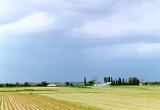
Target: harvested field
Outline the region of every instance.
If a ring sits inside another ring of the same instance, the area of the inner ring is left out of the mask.
[[[57,88],[58,91],[57,91],[50,93],[43,93],[42,95],[54,98],[55,99],[65,100],[67,101],[80,103],[86,106],[86,105],[95,107],[100,108],[104,110],[160,110],[160,86],[118,86],[116,87],[111,87],[105,88],[101,87],[85,88],[63,88],[62,90]]]
[[[115,86],[111,87],[88,87],[84,88],[70,87],[32,87],[10,88],[0,88],[0,104],[1,110],[100,110],[98,109],[105,110],[160,110],[160,86]]]
[[[80,106],[76,104],[71,103],[59,100],[57,100],[45,97],[44,96],[24,94],[5,93],[1,93],[0,96],[1,106],[1,110],[95,110],[91,108],[85,108],[87,107]]]

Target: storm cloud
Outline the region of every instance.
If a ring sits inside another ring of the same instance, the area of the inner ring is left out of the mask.
[[[146,80],[150,78],[153,80],[157,80],[159,70],[160,46],[160,1],[156,0],[136,0],[132,1],[124,0],[68,0],[29,0],[31,1],[24,0],[18,1],[20,0],[0,0],[0,60],[1,58],[0,67],[1,81],[5,82],[9,81],[13,82],[18,81],[63,81],[71,80],[76,81],[82,80],[85,76],[90,78],[96,76],[101,78],[106,75],[119,76],[126,77],[132,75],[136,75]],[[153,71],[154,76],[151,75]]]

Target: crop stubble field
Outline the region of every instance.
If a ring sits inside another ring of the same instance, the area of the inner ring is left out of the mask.
[[[64,94],[59,88],[59,91],[55,92],[55,94],[51,93],[52,94],[47,93],[41,94],[43,95],[51,97],[58,99],[65,100],[67,101],[80,103],[84,105],[88,105],[94,107],[100,108],[103,110],[160,110],[160,86],[116,86],[118,87],[99,88],[95,87],[97,88],[79,89],[74,89],[64,88],[65,90]]]
[[[0,88],[0,102],[1,110],[160,110],[160,86],[128,86],[119,86],[115,87],[110,87],[104,88],[100,87],[82,88],[59,87],[34,87],[22,88],[24,87],[18,88]]]
[[[1,93],[0,98],[1,106],[1,110],[86,110],[90,109],[88,110],[93,110],[93,109],[81,106],[67,102],[62,101],[58,100],[56,100],[46,97],[38,95],[24,94],[8,93]]]

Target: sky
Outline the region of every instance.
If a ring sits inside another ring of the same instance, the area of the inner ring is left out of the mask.
[[[102,81],[104,76],[111,76],[115,78],[122,77],[126,78],[130,76],[135,76],[145,81],[160,81],[160,0],[28,0],[0,0],[0,82],[38,82],[45,81],[52,82],[79,81],[83,81],[84,76],[89,80],[96,76],[100,82]]]

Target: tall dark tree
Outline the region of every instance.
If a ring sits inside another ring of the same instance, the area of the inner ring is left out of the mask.
[[[104,77],[104,83],[107,83],[107,77]]]
[[[121,78],[119,78],[118,83],[118,85],[121,85],[122,83]]]
[[[115,80],[112,79],[111,85],[115,85]]]
[[[85,76],[84,81],[84,85],[87,86],[87,81]]]
[[[66,86],[69,86],[70,84],[70,82],[66,82]]]
[[[108,78],[108,82],[111,82],[111,78],[109,76]]]
[[[125,79],[123,77],[122,82],[122,84],[125,85]]]
[[[118,80],[116,80],[115,85],[116,85],[120,84],[118,82]]]

